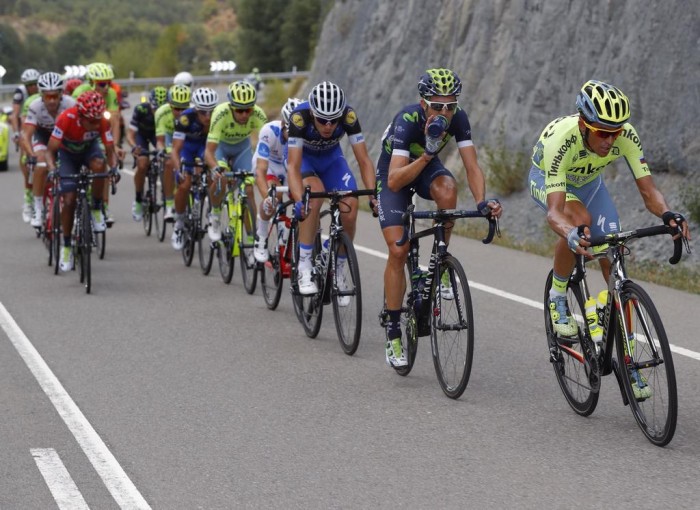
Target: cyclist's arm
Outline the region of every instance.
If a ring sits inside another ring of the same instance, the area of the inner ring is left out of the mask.
[[[367,189],[375,189],[375,180],[376,178],[374,165],[368,153],[366,143],[362,142],[360,143],[356,143],[352,145],[352,149],[359,166],[362,180]]]
[[[25,122],[22,128],[19,143],[21,148],[24,153],[30,156],[35,156],[35,155],[32,149],[32,138],[35,132],[36,128],[35,124],[29,124]]]
[[[173,171],[179,172],[180,168],[180,152],[184,144],[184,139],[174,138],[172,144],[170,156],[171,161],[173,165]]]
[[[665,212],[670,211],[670,209],[665,200],[664,196],[656,186],[651,175],[646,176],[636,180],[636,183],[647,209],[658,217],[661,218]],[[686,221],[681,225],[683,236],[690,240],[690,236],[688,222]]]
[[[267,178],[267,172],[269,164],[269,160],[258,156],[256,163],[255,174],[256,172],[256,183],[262,197],[264,200],[267,196],[268,189]]]
[[[388,185],[391,190],[396,192],[407,186],[417,178],[433,157],[424,153],[413,161],[410,162],[408,155],[398,154],[394,152],[391,157],[388,174]]]
[[[216,158],[216,151],[218,147],[218,142],[214,141],[207,140],[204,155],[204,162],[208,168],[213,169],[219,166],[219,164]],[[229,170],[234,170],[233,168]]]
[[[133,148],[137,145],[136,142],[136,138],[137,128],[132,125],[130,125],[127,130],[126,135],[127,143]]]
[[[56,166],[56,154],[59,148],[61,143],[61,139],[51,136],[47,145],[47,149],[45,153],[45,156],[48,169],[51,171],[55,170]]]
[[[290,193],[294,200],[301,200],[303,193],[303,182],[301,174],[301,166],[303,149],[300,147],[288,147],[287,168],[287,174]]]
[[[484,174],[478,163],[477,155],[475,147],[472,145],[468,145],[459,148],[458,150],[466,171],[467,181],[471,192],[477,204],[485,199],[485,181]]]
[[[11,126],[12,124],[13,133],[20,133],[20,113],[21,105],[16,103],[12,104],[12,112],[10,116]]]

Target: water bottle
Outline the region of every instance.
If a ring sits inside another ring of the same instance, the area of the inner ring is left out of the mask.
[[[589,330],[592,340],[597,343],[602,341],[602,330],[598,323],[598,316],[596,304],[596,299],[592,297],[589,297],[585,304],[585,311],[586,319],[588,323]]]
[[[448,128],[449,122],[447,118],[441,115],[436,115],[433,119],[427,126],[427,135],[433,138],[437,138]]]
[[[608,289],[599,292],[597,298],[596,305],[598,316],[598,324],[602,324],[603,321],[605,308],[607,304],[608,294]]]
[[[328,238],[323,241],[321,252],[321,260],[323,267],[326,267],[328,259],[329,253],[329,240]]]
[[[285,246],[288,234],[288,230],[286,226],[284,218],[280,218],[277,224],[278,228],[278,242],[279,246]]]
[[[412,275],[412,279],[415,283],[414,284],[416,291],[414,303],[414,309],[419,316],[422,306],[422,301],[426,278],[427,273],[424,272],[417,268]]]

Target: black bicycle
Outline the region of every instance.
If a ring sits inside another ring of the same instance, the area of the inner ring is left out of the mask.
[[[407,359],[407,366],[394,368],[398,374],[404,376],[409,374],[415,362],[419,337],[430,336],[434,366],[440,386],[447,396],[454,399],[459,398],[465,390],[469,380],[473,358],[474,344],[473,308],[467,276],[460,262],[448,252],[445,237],[447,226],[459,218],[486,218],[489,223],[488,235],[481,241],[487,245],[499,231],[497,219],[479,210],[437,210],[415,211],[415,205],[411,205],[403,215],[404,235],[397,243],[398,247],[410,242],[406,266],[410,289],[406,294],[405,304],[401,309],[401,322],[405,333],[402,338],[402,346]],[[427,272],[423,271],[419,264],[419,238],[434,236]],[[416,219],[432,220],[434,225],[418,232],[414,229]],[[380,324],[385,327],[388,320],[388,314],[385,308],[380,314]]]
[[[596,344],[591,336],[585,312],[585,303],[591,298],[586,278],[586,260],[583,255],[576,255],[576,266],[568,282],[567,298],[571,313],[576,320],[578,332],[575,337],[560,337],[554,332],[547,303],[552,282],[552,271],[545,284],[544,315],[549,355],[557,380],[568,403],[575,412],[583,416],[592,414],[597,405],[602,376],[614,373],[619,385],[624,405],[628,405],[644,435],[655,445],[664,446],[670,442],[675,432],[677,416],[677,396],[675,372],[669,342],[659,314],[651,299],[641,286],[628,278],[625,266],[625,256],[630,253],[629,244],[635,239],[666,234],[675,235],[679,233],[678,228],[663,225],[611,234],[590,239],[591,246],[609,245],[604,252],[595,254],[595,258],[607,257],[611,264],[606,304],[598,313],[598,321],[603,331],[602,342]],[[684,241],[689,254],[688,241],[680,237],[674,240],[674,254],[668,261],[674,265],[680,260]]]
[[[163,191],[158,191],[158,184],[162,173],[164,154],[160,151],[145,151],[138,155],[149,157],[149,165],[146,174],[145,192],[142,200],[143,214],[142,218],[143,226],[146,236],[150,236],[155,225],[157,237],[162,242],[165,236],[165,230],[164,211],[165,205]]]
[[[330,215],[330,224],[327,242],[322,242],[321,229],[317,231],[312,252],[314,262],[313,277],[318,289],[317,294],[303,295],[298,292],[298,246],[295,246],[294,259],[292,266],[291,287],[295,312],[309,338],[315,338],[320,330],[324,304],[332,304],[337,334],[343,351],[349,355],[354,354],[359,346],[362,326],[362,298],[359,265],[352,241],[344,230],[340,219],[341,207],[348,207],[341,201],[348,197],[370,196],[376,194],[374,189],[313,192],[306,188],[304,202],[311,198],[326,198],[330,199],[329,208],[321,212],[321,218]]]
[[[182,166],[189,166],[194,168],[189,195],[187,200],[183,226],[183,247],[181,251],[184,263],[188,268],[191,264],[196,250],[198,254],[201,269],[204,276],[209,274],[213,261],[214,251],[210,243],[206,242],[203,238],[207,235],[208,215],[211,209],[208,196],[207,175],[203,162],[197,160],[193,162],[182,162]]]

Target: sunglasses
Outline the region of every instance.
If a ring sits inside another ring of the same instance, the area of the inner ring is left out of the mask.
[[[234,111],[241,113],[251,113],[253,110],[253,108],[234,108]]]
[[[624,128],[613,129],[615,130],[605,129],[601,128],[592,126],[583,120],[584,124],[593,134],[599,138],[604,139],[611,137],[615,138],[619,136],[622,132]]]
[[[212,111],[210,110],[196,110],[197,113],[201,115],[206,117],[210,117],[212,115]]]
[[[103,88],[108,87],[112,84],[111,83],[110,81],[97,81],[99,82],[95,82],[95,86]]]
[[[445,108],[448,111],[454,111],[458,105],[458,101],[445,103],[439,102],[433,102],[425,100],[428,107],[438,112],[442,112]]]
[[[45,99],[52,100],[56,100],[60,98],[62,94],[58,93],[43,93],[42,96]]]
[[[316,121],[320,124],[324,126],[329,126],[337,124],[341,121],[342,117],[343,116],[341,116],[331,119],[322,119],[318,117],[314,117]]]
[[[181,112],[187,109],[188,108],[181,107],[177,107],[171,106],[171,110],[174,111]]]

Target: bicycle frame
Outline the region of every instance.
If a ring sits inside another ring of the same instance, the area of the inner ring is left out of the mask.
[[[227,209],[228,213],[228,220],[230,229],[234,231],[234,237],[231,248],[233,257],[239,257],[240,253],[240,246],[242,239],[243,231],[243,223],[242,204],[248,197],[246,190],[247,180],[255,175],[252,171],[246,170],[238,170],[231,172],[225,172],[221,175],[226,178],[228,182],[227,190],[224,199],[228,205]]]

